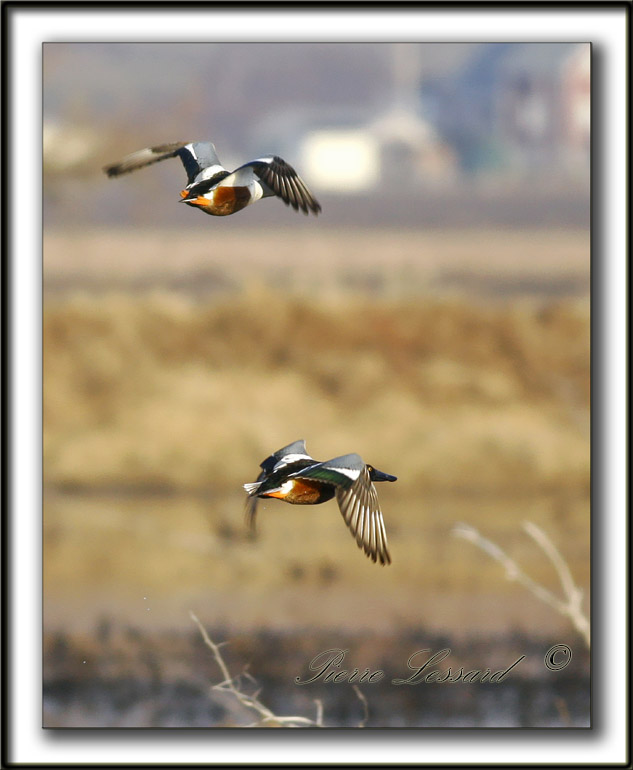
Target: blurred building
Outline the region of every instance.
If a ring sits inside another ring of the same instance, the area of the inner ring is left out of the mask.
[[[555,163],[565,166],[572,160],[581,163],[589,158],[590,100],[590,49],[588,45],[550,44],[526,44],[512,50],[505,60],[499,78],[497,118],[500,137],[505,143],[514,159],[528,168],[538,168]]]
[[[291,111],[276,117],[267,129],[279,140],[280,135],[291,133],[295,136],[293,149],[305,173],[321,189],[333,194],[384,192],[442,186],[454,182],[457,162],[451,147],[441,137],[431,122],[421,115],[419,90],[423,60],[421,45],[397,43],[388,46],[387,63],[391,71],[391,84],[387,95],[377,104],[363,110],[355,108],[333,110],[308,108]]]
[[[447,76],[438,75],[422,82],[420,91],[424,113],[430,117],[439,133],[455,148],[461,170],[467,174],[524,172],[533,176],[543,172],[564,175],[571,171],[589,171],[590,115],[590,45],[585,43],[495,43],[477,48],[460,72]]]
[[[322,189],[332,193],[366,192],[379,187],[383,192],[399,188],[409,189],[429,184],[436,186],[445,183],[454,178],[455,160],[450,148],[443,144],[429,124],[408,110],[396,108],[357,128],[340,129],[332,126],[307,132],[300,145],[301,166],[309,177]]]
[[[584,164],[588,162],[590,146],[591,112],[591,60],[589,44],[577,46],[565,61],[562,75],[563,81],[562,89],[564,101],[563,105],[564,131],[568,148],[569,161],[574,164]]]
[[[541,177],[552,187],[562,186],[589,172],[590,121],[590,44],[569,43],[492,43],[472,47],[457,66],[444,71],[427,67],[425,60],[434,51],[423,46],[393,45],[392,92],[384,107],[370,110],[297,107],[271,117],[259,139],[267,134],[278,143],[287,140],[290,153],[319,188],[334,194],[370,193],[379,186],[383,190],[447,187],[473,176],[502,180]]]

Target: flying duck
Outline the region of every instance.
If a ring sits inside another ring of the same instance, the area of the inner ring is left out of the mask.
[[[221,165],[212,142],[176,142],[143,149],[128,155],[119,162],[104,167],[104,172],[110,177],[116,177],[169,158],[179,157],[187,174],[187,185],[181,192],[181,201],[208,214],[216,216],[226,216],[237,212],[261,198],[276,196],[296,210],[300,209],[307,215],[310,210],[316,216],[322,208],[302,180],[291,166],[278,156],[267,156],[249,162],[230,172]]]
[[[256,511],[258,498],[273,497],[292,504],[308,505],[319,504],[336,497],[339,508],[347,525],[354,536],[358,545],[372,561],[385,565],[391,563],[384,523],[373,481],[397,481],[396,477],[385,473],[365,463],[358,454],[349,454],[324,462],[317,462],[307,453],[304,440],[298,440],[274,453],[260,464],[262,470],[255,482],[243,485],[248,494],[246,505],[246,517],[251,530],[255,528]]]

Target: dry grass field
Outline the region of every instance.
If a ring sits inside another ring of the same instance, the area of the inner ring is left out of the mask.
[[[455,523],[464,520],[498,543],[536,579],[557,591],[554,569],[520,528],[526,518],[541,526],[562,551],[579,586],[589,589],[589,359],[588,236],[582,232],[333,233],[297,235],[295,231],[179,240],[174,233],[56,234],[46,236],[44,271],[44,564],[46,629],[87,633],[105,621],[134,628],[191,630],[190,608],[211,628],[223,628],[227,638],[263,628],[310,636],[310,629],[388,634],[414,628],[466,638],[488,633],[569,634],[568,622],[504,577],[503,569],[471,545],[450,535]],[[303,509],[262,500],[258,539],[249,539],[244,528],[242,483],[255,479],[260,461],[270,452],[300,437],[318,460],[353,451],[399,479],[378,487],[394,562],[388,569],[375,566],[357,549],[334,503]]]
[[[587,479],[586,412],[589,400],[587,307],[577,303],[558,303],[546,308],[525,305],[472,307],[459,300],[394,303],[354,299],[316,307],[275,292],[230,295],[207,305],[174,295],[89,297],[48,304],[44,315],[45,429],[45,479],[50,483],[78,487],[159,486],[230,491],[247,479],[267,452],[297,437],[306,437],[316,456],[336,455],[357,447],[380,467],[397,467],[404,487],[450,492],[472,489],[502,491],[581,487]]]

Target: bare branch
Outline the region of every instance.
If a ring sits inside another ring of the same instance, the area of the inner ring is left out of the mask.
[[[553,593],[535,581],[522,570],[513,559],[506,554],[498,545],[484,537],[472,526],[462,523],[455,526],[452,531],[454,535],[472,543],[487,553],[506,569],[506,579],[518,582],[539,599],[570,620],[576,630],[580,633],[588,647],[590,646],[590,627],[588,619],[584,614],[581,607],[583,592],[575,584],[567,563],[546,534],[532,522],[524,522],[523,527],[545,554],[553,565],[558,575],[564,595],[564,599],[560,599]]]
[[[323,705],[321,699],[315,699],[316,709],[317,713],[315,722],[318,727],[323,727]]]
[[[224,678],[222,682],[212,687],[217,690],[231,693],[242,706],[256,712],[261,718],[248,726],[322,727],[323,708],[320,701],[316,701],[317,707],[317,720],[312,720],[306,717],[294,716],[277,716],[258,699],[257,694],[250,696],[242,692],[239,688],[239,677],[232,677],[220,653],[220,645],[213,642],[200,621],[194,613],[190,610],[190,616],[199,629],[205,644],[212,651],[214,658],[220,669]],[[244,675],[251,681],[255,681],[248,671],[243,671]]]
[[[369,712],[368,703],[366,698],[358,686],[354,683],[353,688],[357,696],[363,705],[363,718],[359,721],[358,727],[364,728],[369,718]]]

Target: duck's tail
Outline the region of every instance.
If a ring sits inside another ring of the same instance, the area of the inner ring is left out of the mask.
[[[262,482],[258,480],[258,482],[247,483],[243,484],[243,487],[246,491],[250,497],[256,496],[257,492],[261,486]]]

